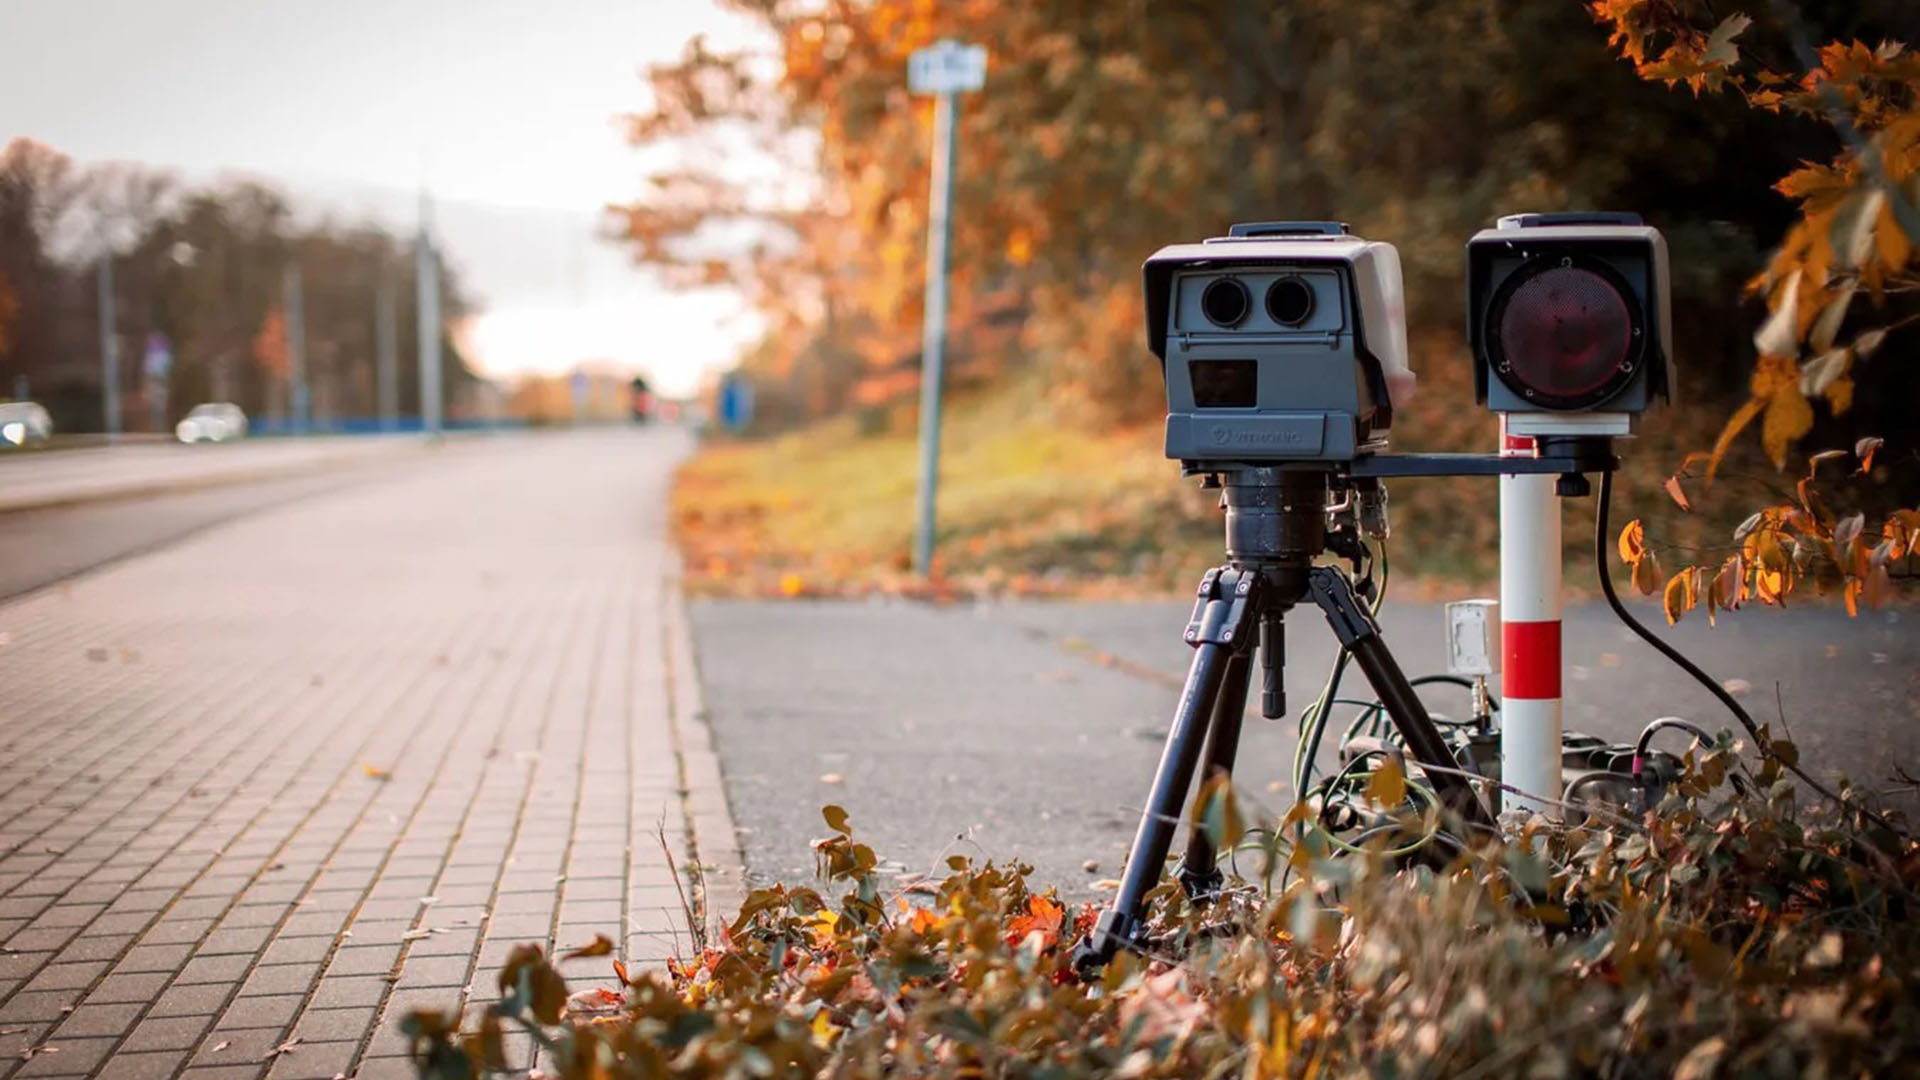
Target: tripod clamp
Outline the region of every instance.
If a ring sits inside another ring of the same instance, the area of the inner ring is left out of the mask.
[[[1198,587],[1196,604],[1184,635],[1185,642],[1194,647],[1206,644],[1228,647],[1243,653],[1252,648],[1249,614],[1258,610],[1265,593],[1263,576],[1255,569],[1209,568]]]

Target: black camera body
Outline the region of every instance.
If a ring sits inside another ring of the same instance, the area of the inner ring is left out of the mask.
[[[1509,430],[1519,434],[1630,434],[1634,420],[1657,400],[1672,400],[1674,382],[1669,264],[1664,237],[1632,213],[1513,214],[1475,235],[1468,245],[1468,329],[1475,357],[1476,401],[1509,418]]]

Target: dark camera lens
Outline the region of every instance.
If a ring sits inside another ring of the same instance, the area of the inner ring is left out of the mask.
[[[1633,317],[1625,298],[1614,284],[1596,272],[1578,267],[1563,265],[1544,270],[1521,283],[1512,292],[1498,322],[1501,352],[1517,381],[1544,398],[1573,402],[1601,392],[1617,379],[1632,347]]]
[[[1201,301],[1202,312],[1209,321],[1220,327],[1232,327],[1238,325],[1247,315],[1251,305],[1250,295],[1244,284],[1233,278],[1221,278],[1207,285],[1202,294]]]
[[[1304,322],[1313,313],[1314,295],[1310,286],[1299,277],[1284,277],[1275,282],[1267,291],[1266,304],[1269,315],[1277,322],[1286,326],[1296,326]]]

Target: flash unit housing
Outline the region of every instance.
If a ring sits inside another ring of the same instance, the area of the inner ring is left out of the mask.
[[[1143,268],[1148,345],[1162,365],[1167,397],[1166,454],[1196,473],[1290,462],[1341,462],[1384,449],[1392,420],[1393,388],[1410,388],[1414,377],[1407,364],[1404,290],[1397,251],[1390,244],[1368,241],[1331,222],[1273,222],[1233,225],[1226,237],[1165,247],[1149,258]]]
[[[1474,236],[1468,244],[1468,327],[1475,358],[1475,399],[1496,412],[1518,416],[1530,432],[1589,431],[1600,414],[1623,421],[1622,432],[1657,400],[1673,399],[1672,325],[1668,255],[1663,236],[1632,213],[1581,212],[1509,215]]]

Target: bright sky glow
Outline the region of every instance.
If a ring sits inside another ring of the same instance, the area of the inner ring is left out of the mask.
[[[489,373],[558,372],[587,361],[646,371],[668,393],[692,390],[702,371],[726,363],[757,327],[736,296],[722,289],[699,296],[666,293],[629,265],[623,252],[594,238],[601,206],[639,192],[645,159],[624,144],[616,118],[644,103],[643,66],[675,56],[694,33],[726,46],[744,40],[743,24],[702,0],[0,0],[0,39],[9,45],[0,73],[0,143],[18,134],[39,139],[83,162],[126,160],[170,167],[199,180],[227,170],[259,175],[285,184],[304,207],[411,228],[418,186],[430,186],[445,252],[487,308],[467,336]]]

